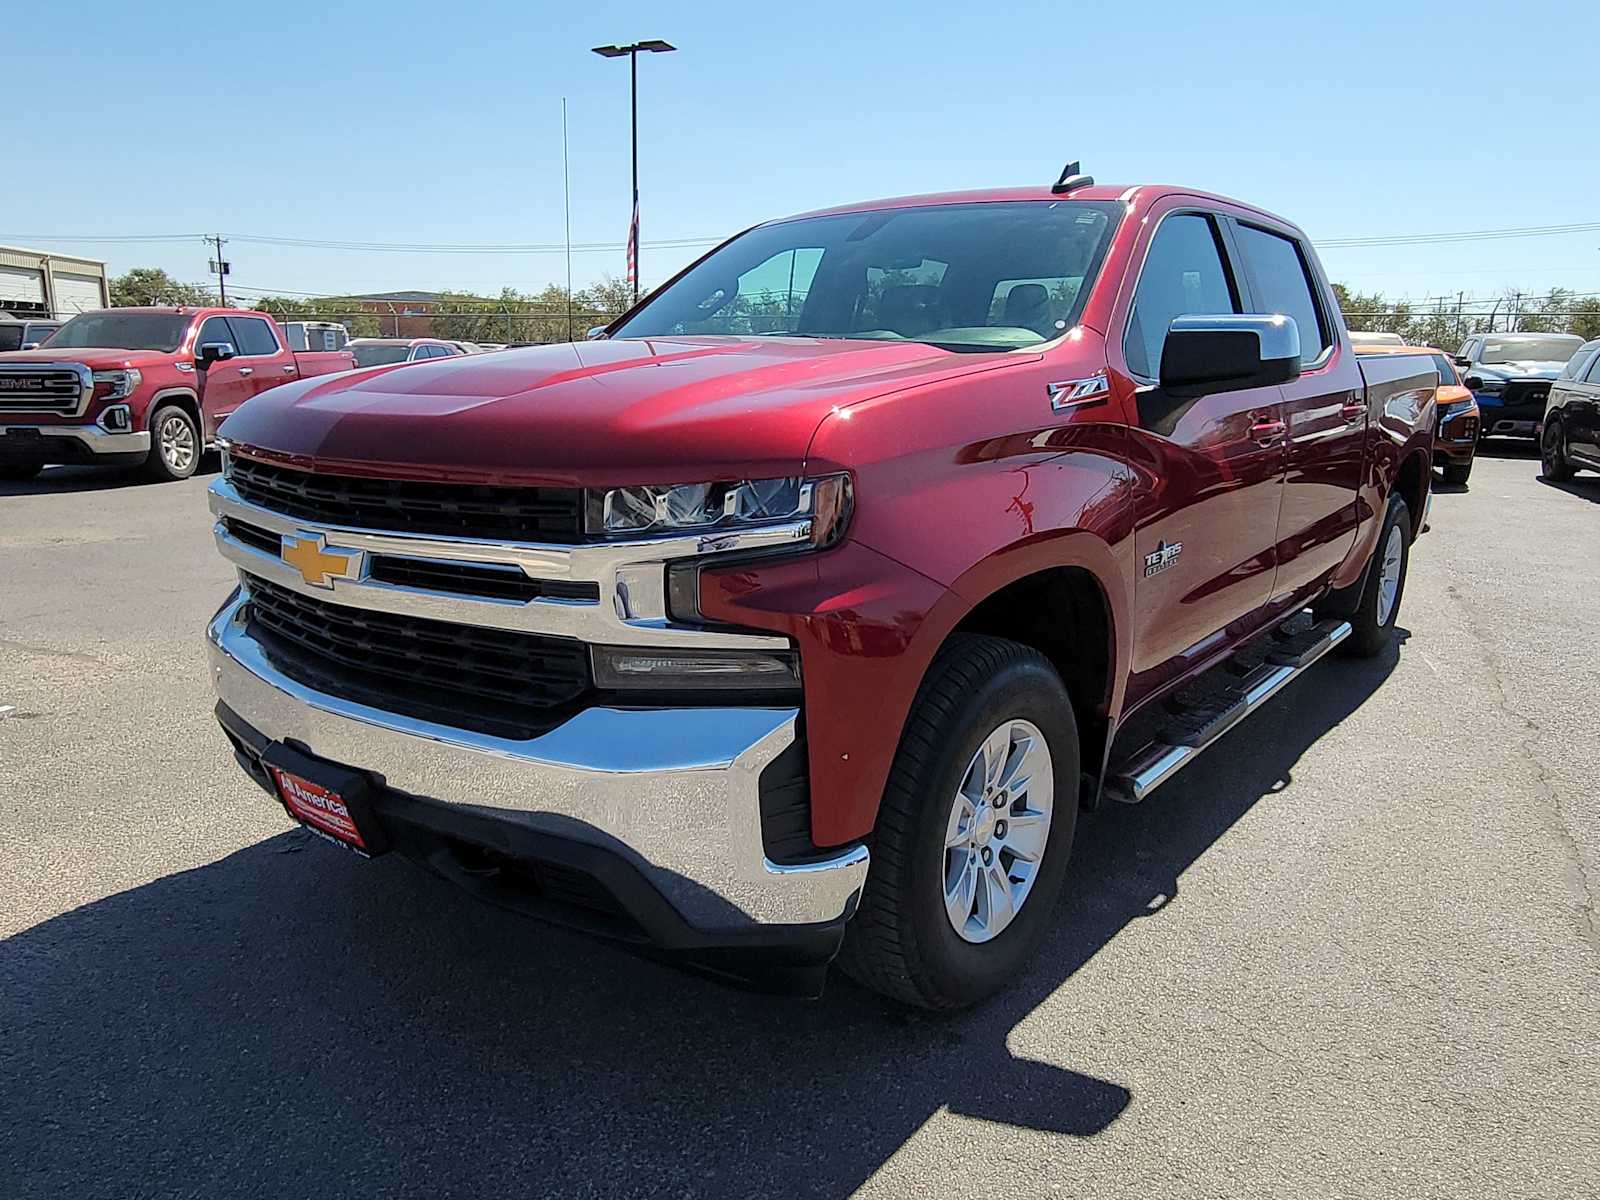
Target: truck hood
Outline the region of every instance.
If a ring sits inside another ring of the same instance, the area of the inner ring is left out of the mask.
[[[178,352],[105,348],[40,348],[32,350],[0,353],[0,363],[20,364],[25,363],[80,363],[95,369],[113,369],[123,367],[139,368],[173,363]]]
[[[289,384],[257,396],[239,408],[220,428],[224,439],[290,463],[330,471],[407,478],[571,486],[785,476],[800,470],[813,433],[830,412],[885,393],[1035,360],[1024,352],[961,354],[918,343],[779,338],[682,337],[551,345],[369,370]]]
[[[1474,374],[1484,378],[1494,378],[1508,380],[1554,380],[1566,366],[1566,361],[1557,362],[1540,360],[1513,360],[1501,363],[1483,364],[1464,369],[1463,374]]]

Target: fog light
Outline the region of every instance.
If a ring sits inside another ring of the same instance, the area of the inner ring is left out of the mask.
[[[789,651],[698,650],[659,650],[597,646],[591,650],[596,686],[616,690],[663,690],[682,691],[703,689],[761,691],[798,689],[800,682],[797,657]]]
[[[116,404],[108,407],[103,411],[98,419],[99,425],[108,432],[119,433],[129,432],[132,428],[131,410],[127,404]]]

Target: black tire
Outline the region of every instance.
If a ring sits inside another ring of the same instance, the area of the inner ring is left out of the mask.
[[[29,482],[36,478],[43,469],[43,464],[6,464],[0,466],[0,481],[11,482]]]
[[[1573,478],[1575,470],[1566,455],[1566,440],[1563,424],[1558,416],[1546,420],[1540,442],[1540,451],[1543,477],[1554,482],[1564,482]]]
[[[871,866],[858,912],[848,927],[838,963],[858,983],[906,1005],[948,1011],[974,1004],[1005,987],[1039,946],[1065,882],[1079,806],[1079,742],[1071,701],[1058,673],[1040,653],[1020,644],[991,636],[954,635],[937,655],[915,700],[890,774],[871,849]],[[988,942],[963,941],[946,914],[944,904],[945,828],[965,772],[986,737],[1004,721],[1028,720],[1042,732],[1052,760],[1054,791],[1050,827],[1034,882],[1011,923]]]
[[[1442,477],[1444,482],[1451,485],[1462,486],[1467,484],[1472,470],[1472,459],[1465,464],[1446,463],[1442,468]]]
[[[157,409],[151,416],[149,422],[151,445],[144,467],[146,477],[157,482],[167,482],[185,479],[194,475],[199,466],[203,451],[199,431],[192,416],[180,405],[168,404]],[[162,435],[169,422],[181,422],[186,429],[191,451],[186,459],[168,453],[169,440]]]
[[[1402,601],[1409,562],[1409,550],[1412,539],[1412,525],[1408,507],[1400,496],[1392,495],[1384,522],[1374,548],[1356,611],[1348,617],[1353,632],[1339,646],[1345,654],[1356,657],[1372,657],[1382,652],[1390,642]],[[1379,620],[1384,559],[1392,532],[1399,529],[1399,573],[1396,592],[1388,612],[1383,620]]]

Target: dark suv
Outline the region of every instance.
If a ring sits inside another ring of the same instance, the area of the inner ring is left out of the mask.
[[[42,317],[34,318],[0,314],[0,351],[27,350],[36,348],[49,338],[62,325],[61,321]]]
[[[1551,384],[1583,342],[1575,335],[1531,333],[1475,333],[1468,337],[1453,359],[1461,369],[1464,385],[1473,392],[1481,412],[1480,436],[1503,435],[1533,438],[1542,419]]]

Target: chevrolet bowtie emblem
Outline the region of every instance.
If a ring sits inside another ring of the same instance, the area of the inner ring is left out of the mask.
[[[358,568],[361,552],[327,548],[326,538],[320,534],[282,534],[281,539],[281,559],[299,572],[307,584],[330,589],[334,578],[354,578]]]

